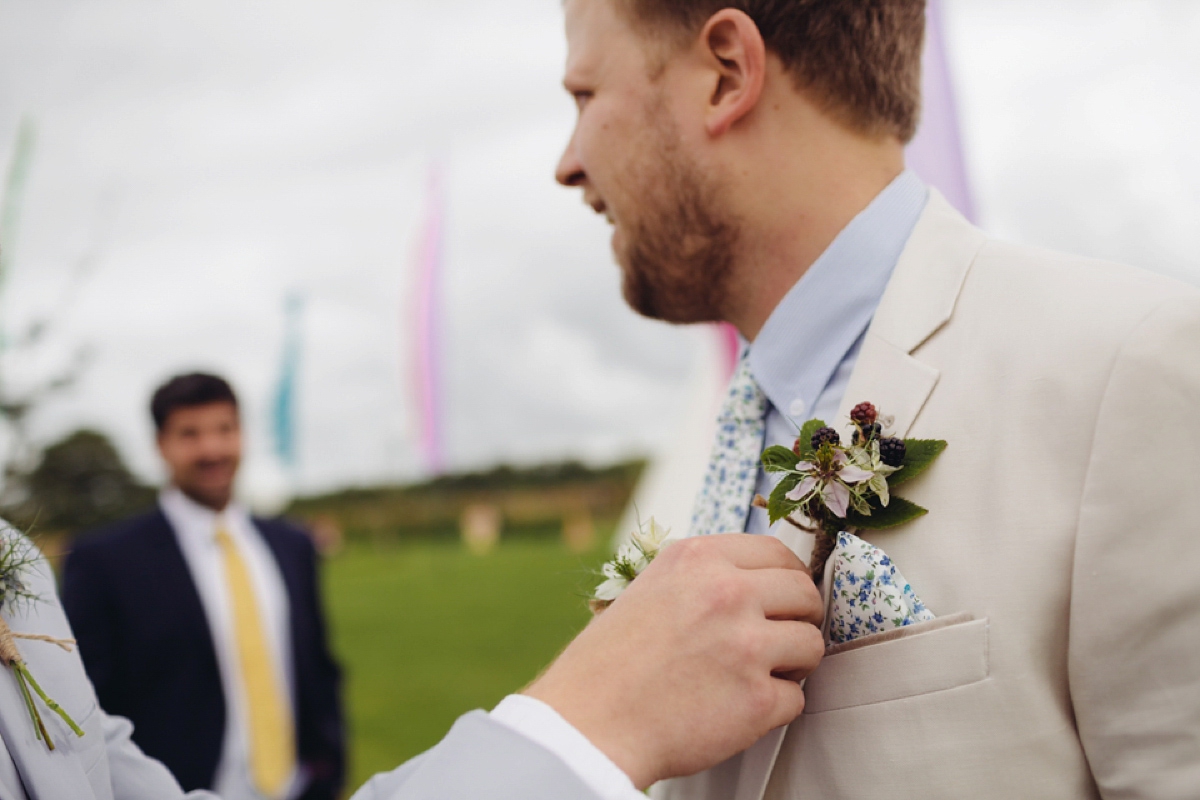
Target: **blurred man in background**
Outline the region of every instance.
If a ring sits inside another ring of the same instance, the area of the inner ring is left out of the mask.
[[[185,789],[213,788],[227,800],[332,800],[340,792],[345,768],[339,670],[328,649],[317,575],[317,555],[308,535],[283,521],[252,518],[232,497],[242,446],[238,403],[229,383],[214,375],[195,373],[174,377],[156,391],[150,404],[159,450],[170,476],[155,510],[79,540],[64,566],[63,602],[102,707],[134,722],[134,741],[169,767]]]

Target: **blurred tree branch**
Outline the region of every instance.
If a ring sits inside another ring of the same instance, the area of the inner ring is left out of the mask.
[[[46,311],[36,315],[16,333],[11,333],[15,326],[9,313],[0,314],[0,424],[5,438],[2,465],[3,485],[0,489],[0,507],[11,508],[23,503],[32,490],[31,482],[40,455],[30,436],[30,417],[51,398],[69,389],[85,370],[92,353],[84,346],[75,348],[66,365],[51,369],[49,376],[30,381],[30,371],[20,372],[15,363],[36,361],[58,329],[85,278],[93,271],[104,249],[115,206],[110,192],[101,196],[93,238],[70,272],[63,293]],[[0,302],[11,309],[7,289],[15,261],[21,208],[35,150],[36,128],[32,119],[26,117],[20,122],[0,201]]]

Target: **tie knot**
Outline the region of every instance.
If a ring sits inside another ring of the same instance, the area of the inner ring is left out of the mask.
[[[750,368],[748,357],[743,357],[739,362],[731,378],[728,391],[721,412],[721,417],[725,419],[746,420],[760,420],[765,416],[767,402],[766,397],[757,383]]]
[[[232,538],[227,526],[223,520],[219,520],[216,525],[214,537],[216,541],[222,548],[233,544]]]

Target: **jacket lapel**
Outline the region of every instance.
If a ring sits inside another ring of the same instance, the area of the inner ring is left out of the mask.
[[[0,797],[16,800],[28,800],[28,796],[25,792],[15,765],[5,751],[0,757],[10,762],[6,765],[0,764]]]
[[[48,642],[17,640],[17,645],[32,675],[47,694],[62,706],[88,734],[82,739],[76,736],[59,717],[35,696],[34,701],[55,746],[54,752],[36,737],[33,723],[14,674],[10,668],[0,666],[0,734],[30,798],[78,798],[84,800],[96,797],[86,773],[80,754],[91,751],[103,754],[102,734],[94,723],[97,706],[77,655],[69,654]],[[20,607],[17,613],[4,615],[14,632],[40,634],[67,639],[72,635],[64,614],[54,598],[54,589],[44,560],[31,569],[31,586],[41,599]]]
[[[177,535],[161,508],[156,507],[146,527],[145,547],[131,556],[143,559],[138,568],[156,573],[156,585],[162,588],[159,594],[162,601],[173,608],[178,627],[193,632],[197,648],[202,648],[202,659],[219,675],[216,652],[211,627],[193,574],[182,551]],[[223,693],[216,700],[224,702]]]
[[[899,260],[863,342],[863,346],[839,408],[837,425],[849,430],[849,412],[858,402],[871,401],[882,413],[895,417],[891,430],[897,436],[905,436],[920,413],[939,378],[939,370],[922,362],[915,354],[921,346],[950,320],[968,271],[986,237],[954,210],[936,189],[931,189],[929,200]]]
[[[854,405],[866,401],[872,402],[883,415],[893,416],[893,422],[889,430],[894,435],[903,437],[912,426],[939,379],[940,373],[937,369],[923,363],[878,335],[868,332],[864,340],[855,369],[850,379],[837,416],[844,439],[848,440],[853,429],[848,417]]]
[[[902,437],[909,432],[939,380],[940,370],[921,361],[914,353],[950,320],[960,292],[970,268],[986,237],[962,217],[936,189],[931,188],[929,199],[901,255],[867,333],[838,412],[836,425],[848,439],[850,431],[849,412],[859,402],[870,401],[884,414],[894,417],[890,433]],[[762,800],[788,728],[784,726],[771,732],[745,752],[735,800]]]

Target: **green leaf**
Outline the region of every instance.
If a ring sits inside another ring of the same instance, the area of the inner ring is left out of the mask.
[[[772,524],[796,511],[800,506],[799,502],[786,498],[785,495],[797,486],[801,480],[801,476],[793,473],[784,476],[778,485],[774,488],[768,501],[768,508],[770,523]]]
[[[800,443],[800,458],[807,459],[811,458],[815,452],[811,445],[811,440],[813,435],[817,430],[826,426],[824,421],[817,419],[811,419],[802,426],[796,440]]]
[[[785,472],[794,469],[799,460],[798,456],[790,449],[780,446],[771,446],[762,453],[762,464],[765,472]]]
[[[905,439],[906,453],[902,468],[889,477],[889,486],[893,489],[910,481],[926,471],[947,446],[947,442],[942,440]]]
[[[881,529],[895,527],[909,522],[926,514],[927,510],[916,504],[899,497],[892,496],[889,504],[886,508],[880,507],[873,503],[870,517],[853,510],[847,514],[846,525],[861,529]]]

